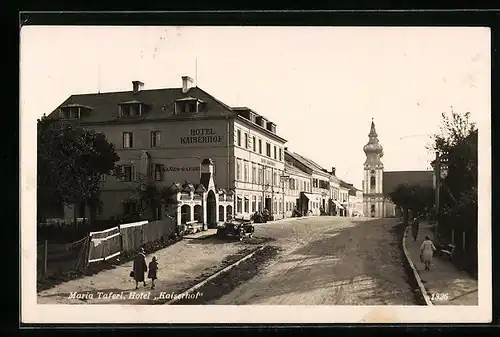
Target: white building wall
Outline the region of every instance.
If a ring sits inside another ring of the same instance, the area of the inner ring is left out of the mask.
[[[234,165],[235,175],[235,214],[245,216],[249,216],[258,210],[261,211],[266,207],[265,201],[267,197],[271,199],[270,210],[275,219],[283,218],[283,181],[280,177],[284,175],[284,143],[278,141],[263,131],[257,126],[251,127],[243,123],[239,123],[235,120],[234,143],[234,153],[235,161]],[[271,147],[270,156],[267,156],[267,142]],[[240,133],[240,142],[238,145],[238,130]],[[276,146],[276,159],[274,156],[274,149]],[[240,166],[238,178],[238,162]],[[259,139],[262,145],[259,148]],[[255,148],[254,145],[254,136],[255,138]]]

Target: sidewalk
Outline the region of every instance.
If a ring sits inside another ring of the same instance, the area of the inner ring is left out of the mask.
[[[148,263],[154,254],[158,259],[158,279],[156,283],[156,289],[151,291],[149,285],[150,280],[146,280],[149,284],[145,289],[141,283],[139,290],[135,291],[135,281],[129,276],[133,262],[129,261],[113,269],[101,271],[97,274],[69,281],[38,293],[37,300],[38,304],[150,304],[153,298],[163,292],[176,293],[183,291],[186,287],[211,274],[217,270],[226,257],[237,254],[243,249],[248,247],[243,246],[237,242],[222,242],[210,240],[200,240],[198,236],[194,239],[183,240],[147,256]],[[99,292],[105,295],[119,294],[123,293],[124,297],[116,299],[110,298],[100,298]],[[85,298],[74,298],[71,294],[75,292]],[[148,295],[148,298],[137,298],[140,294]],[[199,236],[207,235],[207,232],[200,232]],[[134,298],[129,297],[134,294]]]
[[[449,261],[436,256],[432,260],[431,271],[425,271],[423,265],[420,261],[420,246],[426,235],[436,244],[434,238],[433,227],[423,220],[420,225],[418,236],[416,242],[411,235],[411,230],[408,230],[406,240],[406,247],[409,253],[410,257],[418,272],[433,304],[436,305],[478,305],[478,285],[477,281],[465,272],[458,269]]]

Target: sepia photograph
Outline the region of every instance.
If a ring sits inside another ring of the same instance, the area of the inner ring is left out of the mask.
[[[24,26],[20,32],[21,248],[21,290],[22,322],[31,323],[479,323],[491,321],[491,60],[490,29],[479,27],[286,27],[120,26]]]

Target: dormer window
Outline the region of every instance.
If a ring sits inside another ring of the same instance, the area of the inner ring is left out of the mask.
[[[143,102],[137,101],[130,101],[128,102],[123,102],[119,104],[119,113],[120,117],[133,117],[142,116],[145,109],[145,105]]]
[[[64,106],[60,107],[60,118],[68,120],[69,119],[80,119],[85,111],[88,111],[93,109],[87,106],[76,104],[69,104]]]
[[[203,101],[196,98],[191,97],[187,97],[187,98],[180,99],[175,101],[175,113],[178,114],[189,113],[193,113],[206,112],[207,110],[207,106],[206,102]]]

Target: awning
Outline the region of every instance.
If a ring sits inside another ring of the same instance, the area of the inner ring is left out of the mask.
[[[344,208],[338,201],[334,200],[333,201],[337,207],[341,208],[339,209],[344,209]]]
[[[307,199],[312,200],[313,200],[314,195],[312,194],[302,192],[302,195],[306,197]]]

